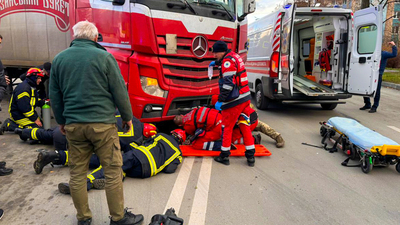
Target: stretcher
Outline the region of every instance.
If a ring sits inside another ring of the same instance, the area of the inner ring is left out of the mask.
[[[190,145],[181,145],[180,148],[182,152],[182,156],[199,156],[204,157],[211,156],[211,157],[215,156],[219,156],[220,152],[220,151],[199,150],[195,149]],[[256,149],[255,155],[256,157],[263,156],[269,156],[272,154],[271,153],[265,146],[261,145],[255,145],[255,151]],[[236,145],[237,150],[231,150],[231,156],[245,156],[245,152],[246,150],[244,145]]]
[[[400,174],[400,145],[396,142],[362,125],[358,122],[352,119],[340,117],[332,117],[326,122],[321,122],[320,135],[323,137],[321,142],[324,146],[325,149],[331,152],[335,152],[339,150],[344,150],[342,151],[350,157],[341,164],[344,166],[360,166],[362,171],[365,173],[369,173],[374,166],[383,166],[396,165],[396,169]],[[356,165],[346,165],[350,159],[354,160],[359,159],[360,163]],[[333,147],[328,147],[328,142],[332,143]]]

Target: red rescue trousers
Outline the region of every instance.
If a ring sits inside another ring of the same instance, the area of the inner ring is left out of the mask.
[[[247,101],[231,108],[225,109],[221,111],[222,117],[222,128],[223,138],[221,150],[221,157],[225,157],[230,155],[230,149],[232,138],[233,133],[233,129],[239,118],[240,114],[246,110],[250,105],[250,101]],[[243,139],[246,150],[245,154],[247,158],[253,157],[255,152],[254,140],[251,131],[250,126],[243,124],[239,124],[239,128],[243,136]]]

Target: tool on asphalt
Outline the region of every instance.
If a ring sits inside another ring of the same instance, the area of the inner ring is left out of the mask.
[[[325,148],[323,146],[319,146],[311,144],[305,143],[303,141],[302,145],[311,146],[311,147],[320,148]]]
[[[169,208],[164,215],[158,214],[154,215],[151,219],[151,223],[148,225],[182,225],[184,222],[184,220],[176,215],[175,212],[174,208]]]
[[[182,156],[196,156],[205,157],[209,156],[213,157],[215,156],[219,156],[220,152],[220,151],[199,150],[195,149],[190,145],[181,145],[180,147],[182,154]],[[255,145],[255,156],[269,156],[272,154],[265,146],[261,145]],[[235,150],[231,149],[231,155],[229,156],[245,156],[245,152],[246,150],[244,145],[240,144],[236,145],[235,145],[237,149]]]
[[[383,166],[396,165],[396,169],[400,174],[400,145],[396,142],[364,126],[352,119],[340,117],[332,117],[326,122],[321,122],[320,135],[323,137],[321,143],[325,146],[324,149],[334,153],[340,149],[349,156],[342,164],[343,166],[352,167],[356,167],[360,166],[363,173],[368,173],[372,170],[373,166]],[[358,159],[360,164],[351,165],[347,165],[350,159],[354,160]],[[333,143],[333,147],[327,147],[327,142]]]
[[[43,126],[44,129],[50,129],[51,125],[51,109],[49,103],[49,102],[50,101],[46,100],[44,105],[42,107]]]

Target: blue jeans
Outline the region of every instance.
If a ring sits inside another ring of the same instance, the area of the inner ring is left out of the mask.
[[[382,74],[379,74],[379,76],[376,92],[374,99],[374,105],[373,103],[372,108],[378,108],[380,99],[381,88],[382,82]],[[371,107],[371,102],[369,97],[364,97],[364,100],[365,106],[370,107]]]

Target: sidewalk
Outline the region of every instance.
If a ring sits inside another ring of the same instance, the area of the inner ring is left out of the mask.
[[[391,82],[382,81],[382,86],[385,87],[394,88],[392,89],[400,90],[400,84],[391,83]]]

